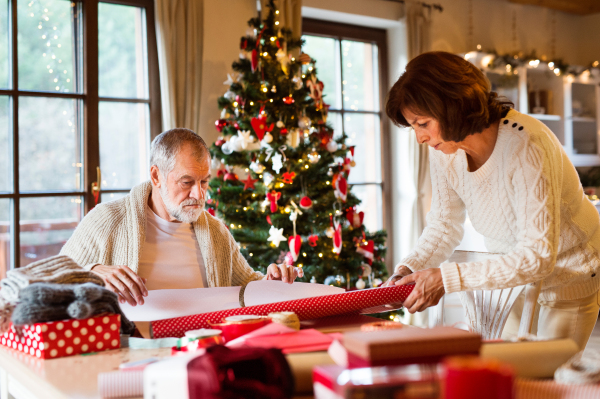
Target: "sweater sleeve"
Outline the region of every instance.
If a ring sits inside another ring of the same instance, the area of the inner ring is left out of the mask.
[[[227,230],[232,262],[232,286],[244,286],[252,281],[259,280],[264,277],[262,273],[253,270],[242,255],[236,242],[232,235]]]
[[[432,186],[432,202],[431,209],[426,218],[427,224],[416,245],[412,252],[400,262],[396,268],[403,265],[414,271],[427,268],[437,267],[450,256],[461,241],[464,233],[463,224],[466,216],[465,205],[451,185],[448,179],[448,175],[456,172],[450,167],[442,166],[441,154],[436,154],[434,150],[430,150],[430,171]]]
[[[560,208],[562,177],[562,155],[555,142],[546,137],[539,137],[521,141],[521,147],[511,159],[512,171],[508,174],[507,183],[513,185],[515,196],[517,227],[517,243],[512,251],[495,259],[469,263],[445,263],[441,267],[445,289],[447,293],[460,291],[485,289],[485,290],[509,288],[539,281],[552,273],[557,256],[560,233]],[[508,207],[508,197],[500,200]]]

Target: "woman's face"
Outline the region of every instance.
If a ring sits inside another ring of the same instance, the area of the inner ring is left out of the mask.
[[[445,154],[453,154],[460,148],[457,142],[450,141],[444,141],[441,136],[441,129],[438,121],[432,117],[428,116],[421,116],[416,114],[409,110],[406,109],[401,112],[414,130],[419,144],[425,143],[435,149],[441,151]]]

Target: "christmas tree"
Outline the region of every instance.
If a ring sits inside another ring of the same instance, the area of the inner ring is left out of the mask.
[[[230,89],[218,100],[222,118],[216,121],[216,129],[224,135],[211,147],[214,169],[218,169],[217,178],[211,179],[208,211],[224,220],[239,245],[242,253],[253,268],[264,272],[269,263],[284,262],[304,268],[304,281],[362,288],[375,285],[385,277],[385,231],[367,232],[362,222],[363,214],[355,209],[360,202],[352,193],[347,180],[352,167],[355,148],[345,146],[346,135],[341,132],[335,132],[327,123],[327,105],[322,95],[323,83],[318,80],[315,62],[306,53],[295,57],[290,53],[302,47],[302,39],[292,37],[290,30],[279,27],[278,12],[271,0],[266,7],[266,19],[254,18],[249,21],[250,34],[241,38],[241,55],[232,65],[234,72],[225,83]]]

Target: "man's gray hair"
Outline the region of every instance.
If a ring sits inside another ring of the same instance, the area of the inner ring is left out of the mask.
[[[160,134],[151,142],[150,166],[156,165],[164,178],[175,168],[177,154],[185,144],[191,145],[194,155],[199,162],[207,155],[210,156],[210,153],[204,140],[192,130],[184,128],[176,128],[166,131]]]

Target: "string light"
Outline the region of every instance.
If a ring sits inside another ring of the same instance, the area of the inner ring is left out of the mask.
[[[279,25],[279,21],[277,21],[276,20],[275,25]]]
[[[321,258],[324,256],[322,255],[324,254],[320,253],[317,255]]]
[[[273,43],[276,39],[276,37],[271,37],[270,39]]]
[[[331,184],[330,181],[327,181],[326,184],[329,185]]]

